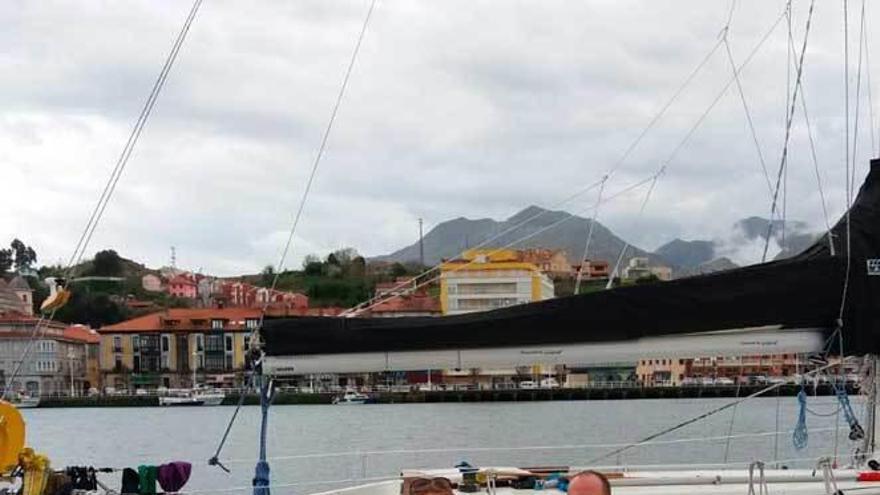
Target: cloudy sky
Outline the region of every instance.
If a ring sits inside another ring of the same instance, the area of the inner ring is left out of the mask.
[[[442,1],[378,0],[288,262],[297,266],[304,255],[351,245],[366,255],[384,254],[416,240],[419,216],[428,227],[457,216],[504,219],[531,204],[551,206],[607,173],[693,69],[715,46],[728,14],[728,1]],[[276,262],[370,0],[299,0],[294,2],[206,0],[88,252],[110,247],[153,266],[168,264],[170,246],[176,246],[179,266],[225,275],[253,271]],[[34,246],[45,263],[68,258],[190,7],[185,1],[14,2],[0,11],[0,155],[4,213],[0,218],[0,241],[17,236]],[[653,174],[662,163],[670,163],[642,217],[638,214],[644,187],[602,206],[600,221],[641,247],[651,249],[673,238],[723,237],[738,218],[769,214],[770,194],[736,89],[732,85],[678,153],[672,153],[733,74],[722,45],[677,101],[608,180],[606,196]],[[844,75],[841,1],[818,1],[809,42],[803,80],[829,211],[835,217],[844,209]],[[780,165],[786,102],[787,27],[782,21],[741,75],[763,154],[772,175]],[[799,106],[791,141],[787,215],[819,227],[824,223],[804,120]],[[737,4],[728,36],[733,55],[739,64],[781,15],[783,1],[743,0]],[[860,182],[870,151],[867,88],[862,76],[857,166]],[[851,76],[854,115],[860,1],[850,0]],[[808,1],[794,1],[793,31],[799,49],[803,37]],[[595,190],[560,206],[570,212],[587,211],[596,200]],[[880,64],[877,23],[867,27],[871,56]],[[875,105],[880,102],[880,71],[873,71]]]

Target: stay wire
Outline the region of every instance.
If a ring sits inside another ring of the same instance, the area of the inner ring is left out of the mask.
[[[333,128],[364,38],[372,15],[378,0],[371,0],[368,10],[365,16],[339,90],[328,121],[323,133],[318,150],[313,162],[309,176],[296,212],[285,244],[274,275],[270,290],[270,294],[276,289],[280,276],[284,269],[284,264],[290,249],[318,169],[324,155],[331,132]],[[269,304],[268,300],[262,309],[259,327],[261,329]]]
[[[739,71],[736,66],[729,40],[729,34],[730,26],[736,4],[736,0],[732,0],[728,21],[722,32],[722,39],[738,92],[745,114],[752,138],[769,192],[772,194],[772,185],[769,174],[751,114],[740,78]]]
[[[190,9],[183,26],[179,32],[145,103],[123,149],[114,166],[96,205],[92,211],[63,272],[65,279],[70,279],[75,267],[82,259],[86,250],[110,200],[121,175],[127,165],[132,152],[139,139],[141,133],[170,72],[203,0],[195,0]],[[35,325],[21,358],[8,379],[1,398],[5,399],[11,390],[15,379],[32,351],[36,342],[45,332],[47,322],[53,320],[57,311],[56,307],[47,315],[42,313]]]
[[[802,80],[799,93],[799,97],[806,127],[810,149],[810,153],[817,182],[817,189],[819,193],[830,251],[831,255],[834,256],[836,251],[831,233],[832,226],[830,220],[825,193],[818,160],[812,126],[807,106],[804,85]],[[789,32],[788,42],[791,50],[796,51],[793,38]]]
[[[815,4],[815,0],[811,0],[807,18],[803,42],[799,57],[796,74],[796,79],[787,119],[781,159],[772,200],[770,216],[762,257],[762,262],[766,261],[770,241],[773,229],[773,219],[776,213],[777,203],[784,172],[787,165],[788,148],[795,107],[802,78],[804,60],[811,27]]]

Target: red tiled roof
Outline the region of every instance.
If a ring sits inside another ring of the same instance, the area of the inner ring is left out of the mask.
[[[67,339],[83,342],[89,344],[100,344],[100,335],[95,331],[84,325],[73,325],[68,327],[64,330],[63,337]]]
[[[210,327],[210,320],[219,319],[228,321],[224,325],[224,329],[243,329],[247,318],[259,318],[261,314],[261,308],[235,308],[174,308],[142,316],[98,329],[98,333],[116,333],[157,331],[161,330],[172,331],[202,330]]]

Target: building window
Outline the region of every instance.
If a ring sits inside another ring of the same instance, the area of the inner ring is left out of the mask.
[[[161,351],[164,352],[168,352],[170,347],[170,337],[167,335],[163,335],[161,338]]]
[[[119,335],[113,337],[113,346],[114,352],[122,352],[122,340],[121,336],[117,336]]]
[[[225,349],[227,353],[229,353],[233,351],[233,336],[231,335],[226,335],[225,342]]]
[[[249,318],[245,320],[245,327],[248,329],[252,330],[258,328],[259,324],[259,319],[251,318]]]
[[[134,355],[133,358],[133,371],[136,373],[140,372],[141,366],[140,356],[138,355]]]
[[[140,337],[137,335],[135,335],[131,337],[133,353],[134,352],[136,353],[140,351]]]
[[[116,370],[121,370],[123,366],[122,361],[122,356],[118,354],[114,356],[115,361],[114,366],[115,371]]]
[[[224,327],[224,321],[220,319],[213,319],[211,322],[211,328],[215,330],[222,330]]]
[[[196,337],[196,351],[201,352],[205,351],[204,350],[204,335],[202,334],[196,334],[195,339]]]

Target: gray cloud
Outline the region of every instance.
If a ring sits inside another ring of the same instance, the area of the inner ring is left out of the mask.
[[[293,265],[307,254],[352,245],[369,255],[383,254],[414,240],[418,216],[431,225],[457,216],[506,218],[528,204],[551,205],[602,176],[715,43],[727,13],[727,2],[497,2],[487,1],[409,2],[386,0],[378,4],[294,246]],[[276,261],[368,3],[364,0],[241,3],[221,0],[205,2],[90,251],[110,247],[154,265],[167,262],[169,246],[176,245],[182,265],[223,274],[251,271]],[[187,6],[178,2],[143,1],[130,3],[18,2],[0,14],[0,161],[11,215],[0,216],[0,234],[28,239],[48,262],[68,255],[184,18]],[[722,238],[738,218],[769,213],[769,194],[737,95],[732,87],[691,139],[672,160],[643,217],[638,215],[644,187],[601,208],[600,220],[641,247],[653,248],[675,237]],[[843,93],[841,17],[839,6],[818,2],[803,81],[831,214],[843,211]],[[608,183],[609,194],[655,172],[732,74],[721,50]],[[786,42],[780,28],[741,76],[769,170],[776,173],[784,130]],[[824,223],[800,108],[791,142],[787,214],[818,227]],[[739,1],[730,34],[735,58],[742,60],[783,9],[781,2]],[[858,174],[863,174],[870,154],[864,84]],[[795,2],[795,39],[801,40],[807,3]],[[572,212],[589,208],[596,196],[586,195],[564,206]],[[854,78],[857,31],[853,16],[852,51]],[[873,25],[869,40],[880,39]]]

